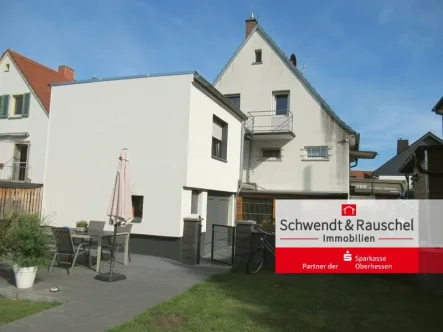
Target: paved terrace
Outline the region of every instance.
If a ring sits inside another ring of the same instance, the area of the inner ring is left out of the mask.
[[[79,265],[68,275],[66,269],[54,266],[50,274],[45,270],[38,273],[36,283],[32,289],[19,291],[15,288],[13,272],[9,266],[0,264],[0,294],[12,298],[48,301],[61,301],[63,304],[47,311],[35,314],[5,325],[0,326],[0,331],[29,331],[42,332],[62,330],[66,332],[102,331],[131,319],[143,311],[175,296],[212,275],[226,271],[230,266],[213,264],[205,259],[200,266],[188,266],[162,258],[149,256],[131,255],[132,261],[127,266],[117,263],[123,259],[120,253],[115,266],[115,272],[127,275],[127,280],[110,283],[94,280],[96,273],[84,266]],[[102,272],[109,272],[109,262],[103,261],[101,268]],[[55,294],[49,291],[51,287],[57,287],[61,290]],[[79,264],[84,264],[83,260],[79,258]]]

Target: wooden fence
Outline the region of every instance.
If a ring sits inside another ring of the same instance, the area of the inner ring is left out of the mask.
[[[0,184],[0,215],[4,213],[10,213],[14,212],[18,213],[22,212],[33,213],[40,213],[41,209],[43,185],[39,184],[11,184],[7,185],[3,184]]]

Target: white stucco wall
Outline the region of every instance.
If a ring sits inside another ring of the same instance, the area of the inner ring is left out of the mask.
[[[6,165],[0,172],[0,179],[7,177],[10,171],[14,154],[14,147],[16,143],[30,143],[28,161],[29,164],[28,177],[33,183],[43,183],[44,175],[46,144],[48,120],[48,114],[43,108],[34,94],[32,94],[30,88],[9,56],[7,54],[0,62],[0,95],[14,95],[18,94],[31,93],[29,117],[25,118],[10,118],[4,119],[0,118],[0,134],[28,132],[30,137],[24,138],[16,138],[9,140],[0,138],[0,162]],[[8,73],[5,70],[5,64],[10,64]]]
[[[267,111],[273,109],[273,91],[290,90],[290,109],[294,117],[294,130],[296,137],[288,141],[267,140],[263,141],[253,141],[249,168],[250,174],[250,182],[255,183],[266,189],[281,190],[296,190],[342,192],[346,193],[349,184],[348,177],[348,160],[347,155],[348,147],[344,144],[336,143],[347,137],[346,133],[323,111],[320,104],[293,74],[263,38],[259,32],[255,32],[222,76],[214,86],[224,94],[241,94],[241,103],[240,107],[245,114],[251,111]],[[327,161],[304,161],[302,155],[305,146],[319,146],[329,145],[331,158]],[[281,161],[260,161],[258,157],[260,149],[281,147],[283,156]],[[253,65],[256,48],[262,50],[263,64]],[[248,160],[247,154],[248,150],[245,145],[245,160]]]
[[[242,136],[242,121],[230,113],[200,90],[193,85],[191,88],[191,104],[189,122],[188,166],[187,171],[186,186],[191,187],[205,189],[217,188],[218,191],[233,192],[237,192],[237,185],[240,175],[241,146]],[[228,124],[227,157],[226,162],[215,159],[211,157],[212,145],[212,134],[213,114]]]
[[[183,217],[190,217],[192,188],[202,190],[199,200],[199,214],[206,219],[208,190],[235,192],[239,173],[240,150],[235,141],[241,142],[241,122],[233,117],[213,100],[192,85],[193,75],[187,74],[66,85],[53,87],[48,146],[47,169],[43,203],[44,213],[51,216],[52,224],[73,227],[78,220],[107,220],[106,214],[117,168],[119,155],[122,148],[128,148],[131,161],[130,168],[133,194],[144,196],[143,216],[142,221],[133,223],[132,233],[158,236],[179,237],[183,231]],[[228,147],[228,163],[222,163],[211,158],[212,122],[213,113],[225,120],[229,126],[228,143],[232,139],[232,147]]]
[[[144,195],[143,218],[141,222],[133,224],[132,233],[177,237],[182,235],[182,188],[186,178],[187,150],[191,75],[170,76],[108,81],[54,87],[52,94],[52,108],[49,131],[47,169],[43,204],[44,214],[54,214],[50,217],[55,225],[74,227],[77,220],[108,220],[106,215],[118,164],[118,157],[123,147],[129,149],[131,178],[133,194]]]

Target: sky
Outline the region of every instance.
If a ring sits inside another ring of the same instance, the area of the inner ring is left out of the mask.
[[[69,1],[47,0],[1,0],[0,29],[4,32],[0,40],[0,49],[10,48],[36,61],[53,68],[64,63],[75,69],[76,80],[89,79],[95,76],[103,78],[108,77],[196,70],[211,83],[244,39],[245,21],[253,12],[260,24],[287,55],[295,52],[299,66],[308,80],[339,116],[361,135],[361,149],[375,151],[379,154],[374,160],[360,161],[357,169],[374,170],[395,155],[397,138],[409,139],[411,143],[429,131],[442,138],[442,119],[430,111],[443,94],[443,0],[338,0],[334,1],[312,0],[308,1],[202,0],[173,1],[123,0],[85,0]]]

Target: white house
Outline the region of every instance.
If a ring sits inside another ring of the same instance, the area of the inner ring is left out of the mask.
[[[17,53],[8,49],[3,54],[0,59],[0,181],[34,182],[42,185],[44,178],[44,171],[50,98],[50,87],[48,83],[70,81],[74,80],[74,73],[72,69],[66,66],[59,66],[59,72],[55,71]]]
[[[248,118],[244,145],[243,180],[241,195],[238,200],[238,209],[237,218],[247,220],[260,220],[274,217],[274,199],[279,198],[320,198],[347,197],[349,189],[349,164],[357,162],[358,158],[374,158],[377,153],[358,151],[360,136],[357,132],[344,123],[310,84],[297,68],[295,54],[288,58],[258,23],[256,19],[251,18],[246,21],[246,37],[214,82],[214,86],[240,108]]]
[[[43,202],[43,213],[51,218],[52,225],[75,227],[75,222],[81,220],[109,220],[106,214],[117,169],[119,154],[124,147],[129,150],[133,205],[135,218],[132,228],[131,248],[133,252],[153,254],[179,259],[184,218],[198,214],[203,218],[202,227],[204,241],[203,254],[208,254],[210,250],[212,224],[234,225],[235,199],[241,174],[242,144],[245,115],[196,72],[163,75],[152,75],[60,83],[52,86],[51,113],[49,128],[46,173]]]

